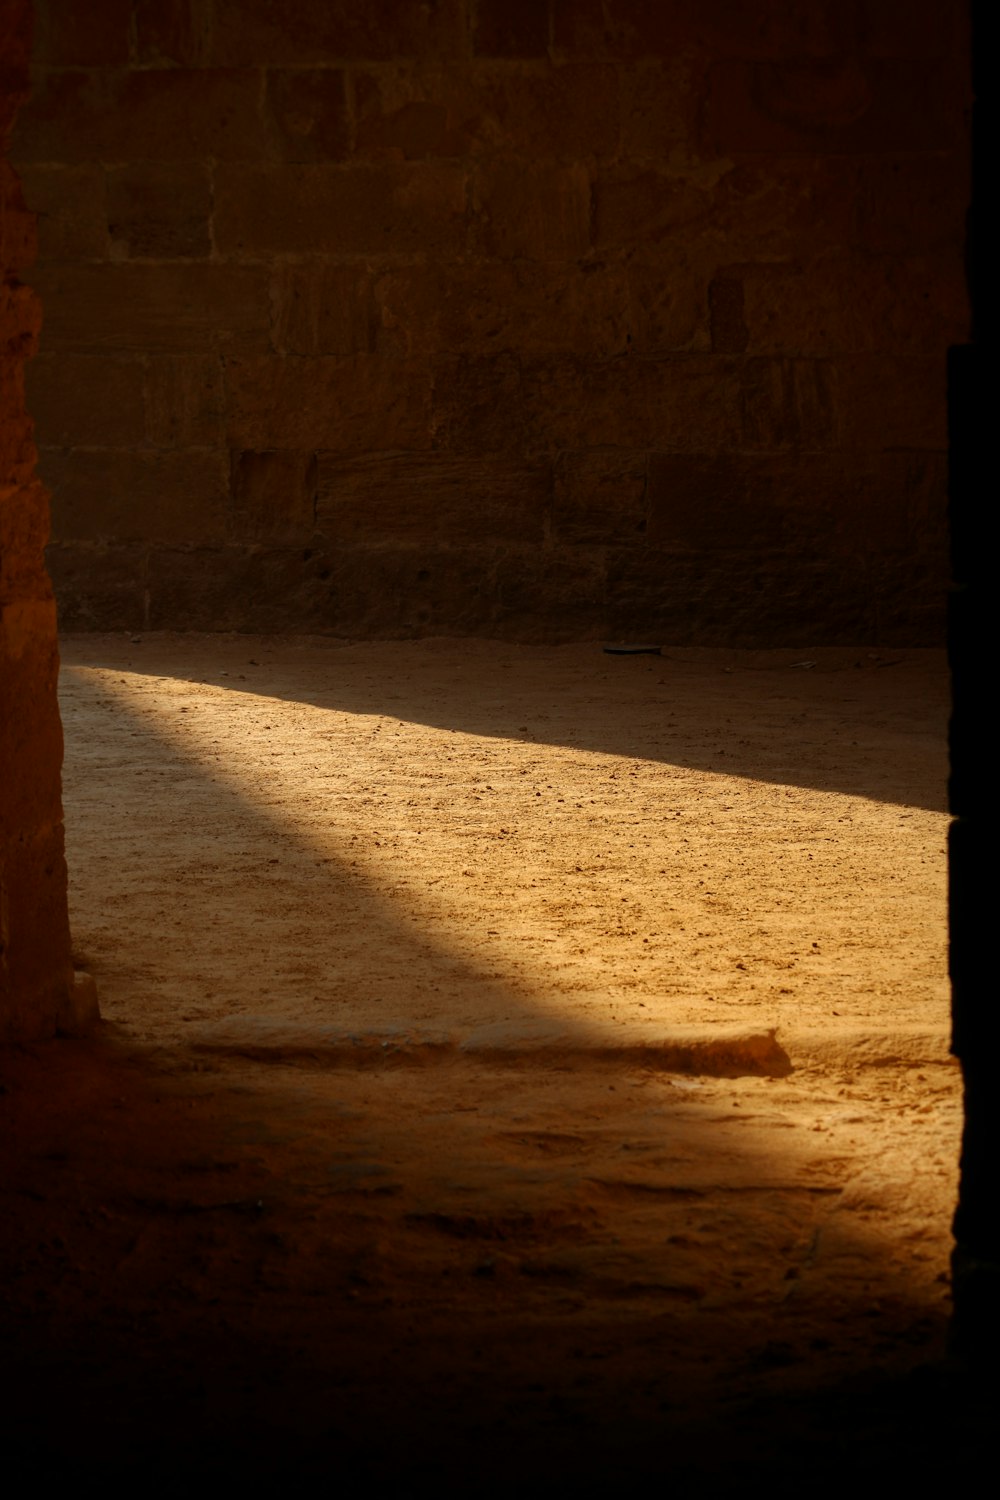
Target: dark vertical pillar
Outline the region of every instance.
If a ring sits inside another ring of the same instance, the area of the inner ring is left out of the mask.
[[[973,310],[973,342],[949,351],[950,494],[953,584],[949,617],[949,650],[952,678],[949,868],[950,948],[954,1050],[963,1068],[965,1111],[959,1202],[955,1217],[953,1348],[959,1355],[978,1362],[994,1354],[1000,1332],[1000,1215],[997,1210],[1000,1157],[1000,1104],[996,1092],[995,1072],[999,1035],[993,894],[997,840],[996,799],[989,774],[995,760],[992,718],[995,672],[991,665],[989,588],[996,564],[988,548],[993,481],[987,446],[987,377],[995,329],[986,271],[983,166],[988,90],[981,53],[983,5],[973,3],[973,189],[968,224],[968,271]]]

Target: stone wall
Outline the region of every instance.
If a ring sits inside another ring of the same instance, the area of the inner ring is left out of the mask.
[[[62,735],[56,703],[57,652],[55,606],[42,552],[48,535],[48,500],[35,474],[35,451],[24,399],[24,367],[37,342],[41,318],[37,296],[18,279],[35,252],[35,220],[25,207],[18,178],[6,160],[6,145],[13,119],[27,93],[31,10],[29,0],[6,0],[0,11],[0,306],[0,1041],[46,1036],[72,1022],[72,980],[60,784]]]
[[[476,633],[530,639],[641,635],[676,643],[941,642],[945,583],[945,348],[967,332],[961,248],[966,189],[966,6],[941,0],[234,0],[39,0],[34,94],[19,122],[15,153],[40,222],[46,331],[29,390],[54,503],[53,573],[69,627],[294,630],[361,636]]]

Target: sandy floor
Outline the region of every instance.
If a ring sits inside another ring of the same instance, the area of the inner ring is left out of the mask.
[[[106,1024],[100,1040],[11,1064],[2,1106],[17,1128],[33,1068],[52,1073],[45,1145],[14,1161],[20,1241],[15,1322],[43,1384],[75,1360],[96,1403],[135,1389],[123,1451],[146,1452],[167,1419],[201,1462],[252,1432],[311,1474],[348,1457],[364,1476],[438,1471],[488,1438],[498,1461],[619,1466],[624,1444],[637,1473],[661,1473],[667,1431],[677,1472],[724,1473],[759,1445],[773,1464],[776,1401],[787,1427],[792,1396],[850,1380],[855,1394],[803,1416],[803,1445],[829,1441],[828,1418],[869,1448],[904,1443],[918,1469],[931,1436],[923,1398],[859,1397],[857,1379],[895,1379],[941,1354],[960,1119],[959,1080],[947,1054],[944,873],[947,677],[940,654],[674,652],[613,658],[594,646],[543,648],[447,641],[353,645],[240,637],[88,637],[64,642],[65,791],[77,959],[96,975]],[[46,1339],[24,1310],[47,1286]],[[740,1438],[732,1451],[712,1438],[722,1423]],[[877,1434],[854,1432],[862,1406]]]

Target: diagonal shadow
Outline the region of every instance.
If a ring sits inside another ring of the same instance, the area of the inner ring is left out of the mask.
[[[256,637],[185,638],[149,636],[137,647],[125,638],[70,637],[69,653],[87,653],[91,662],[182,678],[186,650],[215,651],[220,668],[211,681],[270,697],[313,703],[355,714],[384,713],[406,721],[483,737],[564,746],[779,784],[804,787],[935,811],[946,811],[948,680],[943,652],[917,651],[878,654],[865,649],[825,648],[813,651],[668,650],[662,657],[608,655],[595,645],[544,648],[465,640],[457,662],[455,641],[369,642],[356,648],[320,638],[292,646]],[[321,664],[326,685],[317,687],[317,664]],[[280,650],[280,667],[270,664]]]

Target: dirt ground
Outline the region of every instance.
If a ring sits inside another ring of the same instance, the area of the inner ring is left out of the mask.
[[[104,1020],[99,1036],[2,1058],[4,1346],[19,1370],[13,1448],[25,1474],[93,1468],[136,1479],[191,1469],[230,1478],[440,1480],[458,1492],[533,1475],[604,1487],[620,1476],[690,1478],[726,1493],[760,1464],[772,1491],[789,1492],[820,1454],[829,1482],[926,1473],[978,1444],[982,1413],[943,1356],[961,1110],[958,1071],[948,1055],[945,886],[947,673],[941,653],[667,651],[658,656],[461,641],[360,644],[247,636],[86,636],[64,640],[65,804],[76,961],[96,976]]]

